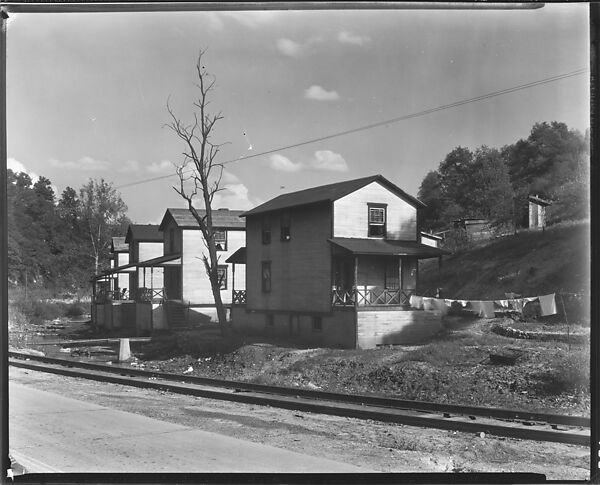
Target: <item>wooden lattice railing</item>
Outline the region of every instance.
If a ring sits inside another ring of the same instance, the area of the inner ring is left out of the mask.
[[[141,302],[153,302],[160,301],[164,300],[164,288],[139,288],[137,292],[137,296],[136,301]]]
[[[232,293],[232,304],[235,305],[245,305],[246,303],[246,290],[233,290]]]
[[[343,290],[334,288],[332,292],[332,305],[344,307],[349,306],[408,306],[410,301],[410,297],[414,292],[414,290],[406,289],[379,289],[375,288],[371,289],[365,287],[348,290]]]

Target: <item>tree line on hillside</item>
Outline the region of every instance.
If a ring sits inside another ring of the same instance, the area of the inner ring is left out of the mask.
[[[528,137],[498,149],[483,145],[473,150],[460,146],[448,153],[437,169],[429,172],[422,181],[417,197],[427,205],[423,215],[422,228],[435,231],[450,228],[454,220],[462,218],[480,218],[489,220],[492,228],[502,231],[528,226],[528,195],[536,195],[553,203],[547,210],[547,223],[586,218],[589,214],[589,170],[590,156],[589,129],[584,136],[579,131],[569,129],[565,123],[553,121],[534,124]]]
[[[126,214],[127,208],[116,190],[104,180],[90,180],[77,191],[68,186],[57,201],[50,179],[42,176],[34,183],[26,172],[16,173],[9,169],[7,173],[8,225],[8,279],[11,286],[43,287],[66,291],[89,287],[89,279],[97,272],[107,268],[111,237],[124,234],[130,222]]]

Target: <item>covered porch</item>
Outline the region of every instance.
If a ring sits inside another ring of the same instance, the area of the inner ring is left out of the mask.
[[[416,291],[418,279],[418,259],[441,258],[448,251],[411,241],[392,241],[380,239],[333,238],[329,240],[332,248],[332,286],[331,303],[333,308],[349,308],[382,307],[401,310],[409,308],[410,296]]]

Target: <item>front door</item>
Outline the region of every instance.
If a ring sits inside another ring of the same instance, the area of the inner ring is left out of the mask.
[[[174,267],[169,267],[165,268],[165,288],[166,298],[172,300],[182,300],[181,281],[181,267],[179,266]]]
[[[402,277],[402,289],[408,289],[415,290],[417,285],[417,258],[402,258],[402,269],[401,273]]]
[[[351,258],[336,258],[334,261],[334,285],[337,289],[347,291],[351,290],[354,285],[354,260]]]

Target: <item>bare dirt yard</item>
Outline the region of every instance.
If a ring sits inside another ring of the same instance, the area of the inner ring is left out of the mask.
[[[223,340],[215,326],[202,327],[154,337],[150,343],[132,345],[133,359],[122,365],[169,372],[349,393],[393,396],[399,398],[589,416],[589,327],[570,326],[568,334],[565,325],[495,319],[489,320],[448,316],[443,333],[421,345],[385,347],[372,350],[350,350],[298,347],[284,341],[263,341],[234,334]],[[95,382],[11,368],[11,379],[45,390],[64,393],[66,388],[71,398],[91,400],[99,404],[309,454],[346,462],[383,472],[476,472],[537,472],[555,480],[585,479],[589,473],[589,448],[585,447],[469,434],[240,404]],[[52,355],[76,359],[114,360],[114,353],[105,348],[61,347],[35,345],[54,331],[61,337],[89,337],[94,334],[88,323],[55,324],[59,331],[47,329],[26,345]],[[518,356],[513,365],[497,365],[490,362],[490,354]],[[517,331],[525,328],[532,338],[517,338],[498,334],[498,327]]]

